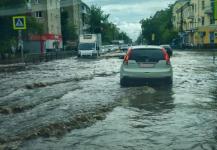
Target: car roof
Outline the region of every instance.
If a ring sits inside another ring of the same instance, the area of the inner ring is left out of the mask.
[[[159,46],[166,47],[172,47],[169,45],[161,45]]]
[[[162,49],[162,47],[161,46],[153,45],[140,45],[136,46],[133,46],[130,48],[135,49]]]

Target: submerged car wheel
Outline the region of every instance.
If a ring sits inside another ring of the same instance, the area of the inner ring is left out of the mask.
[[[121,78],[120,81],[120,85],[123,86],[127,86],[128,85],[128,81],[124,78]]]
[[[172,84],[173,82],[173,81],[172,77],[170,77],[166,79],[166,83],[168,84]]]
[[[97,54],[93,54],[92,57],[97,58],[99,56]]]

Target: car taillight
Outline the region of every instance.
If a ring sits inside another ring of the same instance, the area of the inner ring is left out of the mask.
[[[124,63],[127,64],[128,64],[128,62],[129,58],[127,54],[124,56]]]
[[[129,48],[127,53],[124,57],[124,63],[127,64],[128,64],[128,60],[130,59],[132,49],[130,48]]]
[[[164,48],[160,49],[162,50],[164,57],[165,61],[166,59],[167,64],[170,64],[170,60],[169,56],[167,52]]]

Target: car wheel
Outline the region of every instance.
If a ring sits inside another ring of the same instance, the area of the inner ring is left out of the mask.
[[[120,85],[123,86],[123,87],[128,85],[128,83],[126,82],[128,82],[125,78],[121,78],[120,81]]]
[[[98,56],[98,54],[93,54],[92,56],[95,58],[99,57]]]
[[[78,58],[82,56],[80,55],[79,53],[77,56]]]
[[[168,84],[172,84],[173,82],[173,81],[172,77],[168,78],[167,77],[166,81]]]

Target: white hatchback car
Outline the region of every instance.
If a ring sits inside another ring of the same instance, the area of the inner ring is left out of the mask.
[[[161,80],[168,82],[170,84],[172,83],[172,79],[173,75],[172,67],[170,61],[170,59],[166,51],[163,47],[157,46],[147,46],[143,45],[145,46],[134,46],[129,48],[127,53],[124,58],[124,60],[121,66],[120,73],[120,83],[122,86],[126,86],[129,82],[136,79],[137,80],[151,80],[151,81],[160,79]]]

